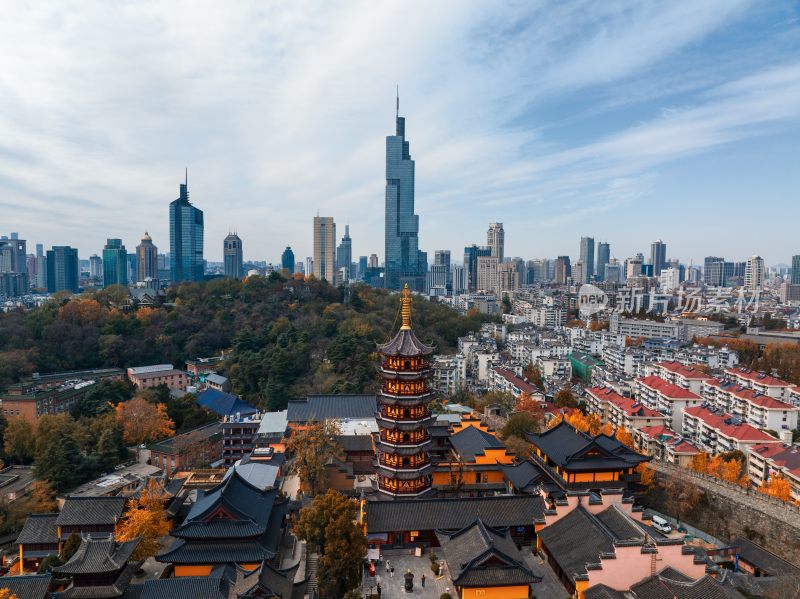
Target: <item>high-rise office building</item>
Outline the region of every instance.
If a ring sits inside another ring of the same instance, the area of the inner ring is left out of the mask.
[[[313,270],[315,277],[319,280],[325,280],[334,286],[337,284],[336,273],[336,227],[333,217],[324,217],[316,216],[313,221],[314,225],[313,238]]]
[[[99,255],[95,254],[89,257],[89,273],[91,278],[100,281],[103,277],[103,260]]]
[[[313,257],[306,257],[305,264],[305,276],[310,276],[314,274],[314,262]]]
[[[474,245],[465,247],[464,252],[464,265],[468,278],[468,286],[469,290],[474,291],[478,288],[477,277],[477,262],[478,258],[491,256],[491,248],[484,246],[478,247],[480,246]]]
[[[43,244],[36,244],[36,256],[37,268],[36,279],[34,282],[34,287],[43,290],[47,288],[47,267]]]
[[[3,236],[0,240],[0,273],[14,273],[27,274],[27,260],[26,241],[19,239],[17,233],[12,233],[10,238]]]
[[[626,279],[630,279],[632,278],[641,276],[643,273],[643,260],[642,255],[638,254],[635,256],[627,259],[626,263],[625,274]]]
[[[287,245],[281,256],[281,261],[282,269],[286,271],[290,274],[295,274],[295,257],[291,247]]]
[[[651,244],[651,263],[653,267],[653,272],[652,276],[658,277],[663,269],[665,268],[666,262],[666,243],[659,239]]]
[[[368,267],[371,268],[379,268],[379,260],[377,254],[372,254],[369,256],[369,260]]]
[[[577,283],[586,283],[590,282],[594,274],[595,254],[595,247],[594,238],[590,237],[581,237],[580,244],[580,260],[583,264],[582,277],[575,277]]]
[[[595,276],[598,281],[603,281],[605,274],[605,265],[608,264],[610,257],[610,244],[607,242],[599,242],[597,245],[597,265],[595,271]]]
[[[513,262],[505,262],[499,264],[497,268],[497,277],[498,291],[502,292],[515,291],[520,288],[520,281],[519,272],[516,266]]]
[[[480,256],[477,260],[477,290],[485,292],[496,292],[499,286],[498,275],[498,268],[499,264],[497,258],[492,256]]]
[[[336,258],[337,268],[344,278],[343,279],[344,282],[349,281],[352,277],[352,241],[349,232],[349,225],[345,225],[345,233],[337,249],[337,256]]]
[[[451,267],[452,294],[457,295],[465,293],[468,289],[468,280],[466,268],[462,265],[454,264]]]
[[[437,284],[443,273],[445,283],[445,287],[448,295],[452,292],[451,265],[451,254],[450,250],[436,250],[435,253],[434,265],[440,274],[438,274],[436,280]],[[428,277],[428,287],[430,290],[430,277]]]
[[[243,250],[241,238],[234,232],[230,232],[225,238],[223,243],[224,271],[226,277],[240,279],[244,276],[243,267]]]
[[[609,283],[618,284],[622,282],[622,269],[619,261],[615,258],[610,258],[606,264],[604,270],[603,278],[604,282]]]
[[[363,279],[365,273],[368,267],[368,256],[360,256],[358,263],[358,272],[357,274],[358,278]]]
[[[158,273],[159,268],[158,257],[158,248],[154,244],[151,237],[146,231],[136,249],[137,263],[137,275],[136,280],[142,282],[148,279],[155,280],[159,278]]]
[[[762,289],[765,281],[765,265],[764,260],[760,256],[754,255],[749,258],[746,263],[744,278],[744,287],[749,290],[754,291]]]
[[[792,258],[792,262],[791,285],[800,285],[800,255],[793,255]]]
[[[179,198],[170,203],[169,211],[170,221],[170,279],[173,284],[185,281],[200,281],[204,279],[204,261],[203,257],[204,227],[203,211],[191,204],[189,197],[187,176],[186,182],[180,185]]]
[[[586,283],[588,279],[586,273],[586,266],[583,261],[579,259],[579,260],[574,263],[572,267],[573,269],[573,278],[576,283]]]
[[[79,276],[80,272],[79,267],[78,250],[69,246],[53,246],[52,250],[48,250],[46,256],[47,278],[47,292],[52,293],[65,290],[77,293],[79,289]]]
[[[557,285],[565,285],[572,276],[572,270],[569,256],[560,256],[556,258],[554,272],[554,283]]]
[[[491,223],[487,232],[487,245],[491,251],[491,256],[497,258],[499,263],[504,262],[504,234],[503,223],[495,222],[497,223]]]
[[[414,212],[414,162],[410,156],[409,143],[405,137],[405,118],[399,116],[399,96],[397,106],[395,135],[386,136],[386,178],[385,201],[385,287],[389,289],[401,289],[406,282],[412,290],[422,291],[425,284],[425,274],[427,270],[427,258],[423,258],[419,249],[419,218]]]
[[[723,286],[725,279],[724,264],[725,262],[723,257],[709,256],[704,259],[703,280],[704,284],[710,286]]]
[[[108,287],[112,285],[117,285],[128,286],[128,255],[125,247],[120,239],[110,238],[104,247],[102,252],[103,260],[103,283],[104,287]]]

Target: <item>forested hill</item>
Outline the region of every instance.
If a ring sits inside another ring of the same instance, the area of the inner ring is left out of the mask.
[[[348,304],[343,303],[342,291],[323,282],[287,280],[275,274],[269,278],[253,277],[245,281],[222,279],[170,288],[165,307],[145,308],[125,312],[110,306],[113,295],[102,292],[52,300],[34,311],[0,313],[0,387],[32,373],[114,366],[121,367],[169,362],[181,368],[185,359],[217,355],[224,350],[232,350],[221,371],[231,378],[235,391],[260,406],[280,410],[288,399],[301,398],[310,393],[348,393],[373,391],[376,385],[375,344],[387,340],[397,322],[398,296],[360,285],[352,287]],[[436,346],[440,353],[452,352],[459,336],[478,329],[482,319],[478,316],[464,317],[447,307],[416,298],[413,316],[415,330],[421,339]]]

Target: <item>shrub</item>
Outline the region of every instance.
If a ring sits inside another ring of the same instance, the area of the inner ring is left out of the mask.
[[[445,592],[440,595],[440,599],[452,599],[450,593]]]
[[[434,575],[438,576],[440,572],[440,567],[438,562],[432,562],[431,565],[431,569],[434,574]]]

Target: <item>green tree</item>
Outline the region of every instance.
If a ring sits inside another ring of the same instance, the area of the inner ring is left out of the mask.
[[[4,434],[4,452],[7,459],[13,463],[22,464],[28,464],[33,460],[35,448],[35,432],[33,427],[30,422],[21,417],[16,417],[9,422]]]
[[[513,436],[521,439],[525,439],[525,432],[538,433],[541,429],[541,419],[534,414],[529,412],[519,412],[511,415],[500,433],[503,439]]]
[[[77,533],[72,532],[62,547],[59,557],[62,563],[68,562],[79,548],[81,544],[81,538]]]
[[[366,539],[362,527],[356,524],[357,503],[338,492],[330,490],[326,493],[315,497],[311,506],[302,509],[295,531],[299,538],[317,547],[321,554],[319,565],[319,587],[321,596],[325,599],[338,599],[357,586],[360,581],[363,561],[367,551]]]
[[[290,470],[292,474],[299,476],[304,493],[313,496],[323,491],[326,484],[326,477],[325,464],[329,459],[338,455],[341,449],[338,439],[340,431],[337,423],[331,419],[310,426],[305,430],[295,432],[290,440],[289,447],[292,457],[290,464]]]
[[[85,459],[81,451],[77,438],[75,421],[65,414],[59,415],[42,415],[38,421],[38,432],[36,439],[34,457],[34,463],[36,475],[52,483],[57,492],[63,492],[74,487],[93,473],[84,471]]]

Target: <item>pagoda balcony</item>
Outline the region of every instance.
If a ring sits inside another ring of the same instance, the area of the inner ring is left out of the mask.
[[[427,378],[431,374],[432,370],[429,366],[419,370],[395,370],[381,366],[379,370],[382,377],[387,380],[411,380],[423,378]]]
[[[434,392],[431,390],[427,390],[424,394],[408,396],[396,395],[388,394],[382,391],[377,394],[377,403],[382,406],[394,406],[413,407],[422,404],[426,404],[434,399]]]
[[[381,389],[383,394],[399,397],[410,396],[419,396],[429,392],[427,381],[423,379],[417,380],[409,380],[405,381],[393,380],[384,380]]]
[[[411,357],[403,356],[387,356],[383,361],[381,365],[382,370],[390,372],[419,374],[430,368],[430,361],[421,356],[415,356]]]
[[[411,445],[403,445],[387,443],[382,443],[380,440],[375,443],[376,450],[381,452],[403,456],[412,456],[427,451],[431,441],[427,441]]]
[[[423,478],[415,480],[400,480],[388,478],[381,476],[379,478],[379,489],[384,492],[400,496],[412,496],[427,492],[431,487],[432,481],[430,476],[424,476]]]
[[[388,431],[398,431],[402,433],[407,432],[413,432],[431,425],[436,420],[434,415],[418,420],[398,420],[383,418],[379,413],[376,417],[376,421],[379,427]]]
[[[412,480],[427,476],[432,474],[435,466],[431,464],[425,465],[418,468],[400,468],[396,469],[383,466],[375,461],[373,464],[378,475],[389,479],[402,480]]]
[[[396,470],[405,470],[418,469],[430,465],[431,461],[426,453],[422,452],[409,456],[400,456],[396,454],[383,452],[379,452],[377,459],[372,461],[376,466],[380,466]]]

